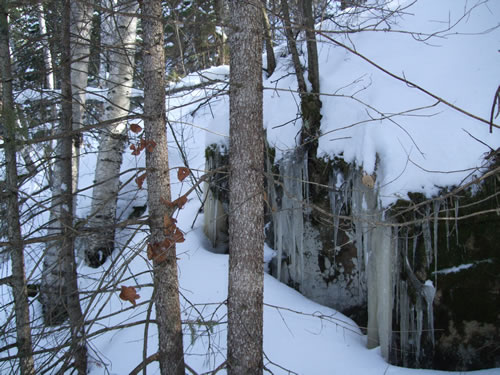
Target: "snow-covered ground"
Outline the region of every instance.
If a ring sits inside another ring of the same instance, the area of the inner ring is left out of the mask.
[[[450,108],[407,84],[390,77],[366,61],[327,40],[326,35],[350,47],[377,64],[475,115],[489,119],[494,94],[499,83],[500,1],[420,0],[386,28],[392,30],[351,34],[347,37],[332,33],[333,25],[326,21],[320,26],[324,34],[319,44],[321,80],[323,122],[320,152],[327,155],[343,154],[345,159],[360,166],[368,173],[376,173],[376,184],[386,205],[410,191],[420,191],[430,195],[436,193],[439,186],[457,184],[483,163],[483,156],[490,150],[482,142],[493,148],[500,147],[499,128],[490,135],[488,126]],[[310,301],[292,289],[265,274],[264,346],[266,367],[275,374],[298,374],[309,375],[332,374],[360,375],[371,374],[436,374],[445,372],[399,368],[385,363],[377,349],[365,349],[366,338],[352,321],[336,311]],[[203,214],[198,214],[201,200],[193,193],[187,205],[178,214],[178,227],[185,232],[186,242],[178,244],[179,270],[185,339],[186,363],[199,373],[213,369],[224,361],[226,349],[226,309],[228,256],[209,252],[210,245],[202,232]],[[124,244],[135,230],[135,236],[122,253],[116,253],[98,270],[79,265],[80,285],[84,291],[106,286],[115,291],[100,294],[97,299],[83,302],[89,316],[107,316],[91,326],[90,333],[122,324],[154,319],[154,309],[148,313],[151,290],[151,266],[145,255],[145,235],[140,228],[129,228],[118,233],[117,243]],[[186,95],[176,94],[168,98],[169,119],[194,173],[200,176],[205,168],[204,153],[206,145],[228,141],[228,97],[213,88],[199,88]],[[127,374],[143,360],[143,350],[148,356],[157,350],[157,332],[152,324],[146,333],[143,323],[105,332],[90,339],[91,374]],[[287,57],[279,60],[277,71],[265,82],[264,121],[270,144],[276,147],[278,158],[296,145],[301,123],[296,121],[299,99],[293,91],[297,86],[294,76],[287,73],[293,68]],[[124,188],[119,202],[125,218],[133,206],[145,204],[145,190],[138,191],[133,181]],[[203,77],[192,75],[172,88],[191,86],[209,80],[227,79],[228,67],[219,67],[206,72]],[[91,185],[96,156],[87,155],[81,164],[81,186]],[[118,298],[120,285],[136,286],[140,298],[136,308]],[[185,165],[170,130],[170,168]],[[175,168],[171,172],[173,197],[179,196],[189,188],[189,182],[178,183]],[[122,170],[144,165],[143,155],[136,157],[127,152]],[[87,214],[91,194],[87,191],[79,197],[79,216]],[[41,348],[54,343],[50,336],[37,343]],[[158,365],[154,363],[148,366],[148,374],[159,373]],[[208,104],[203,104],[206,94],[220,94]],[[476,372],[483,374],[500,374],[500,368]],[[409,1],[391,1],[392,9]],[[40,306],[34,301],[34,312],[40,314]],[[123,176],[123,182],[134,175],[129,173]],[[216,89],[223,90],[226,86],[221,82]],[[408,34],[402,29],[424,34]],[[426,36],[442,31],[431,38]]]
[[[320,140],[320,153],[331,155],[343,153],[345,159],[360,166],[368,173],[377,173],[376,183],[383,197],[383,204],[389,204],[409,191],[420,191],[432,196],[439,186],[457,184],[484,162],[483,158],[489,149],[474,137],[495,148],[500,145],[497,128],[489,135],[487,125],[457,112],[407,84],[390,77],[363,59],[321,37],[320,52],[321,88],[323,105],[322,136]],[[500,2],[434,1],[420,0],[390,26],[392,32],[368,32],[347,37],[326,33],[332,26],[328,21],[321,25],[323,32],[397,75],[478,116],[488,119],[495,90],[500,82],[498,54]],[[382,358],[378,349],[368,350],[365,346],[366,338],[352,321],[336,311],[310,301],[266,273],[265,279],[264,346],[266,367],[275,374],[294,373],[308,375],[333,374],[437,374],[441,371],[406,369],[389,365]],[[185,330],[186,362],[198,372],[214,369],[224,361],[226,346],[226,307],[220,304],[226,299],[228,256],[208,252],[210,246],[202,231],[202,214],[196,217],[201,201],[193,194],[188,204],[179,214],[178,226],[186,232],[186,242],[178,245],[180,282]],[[192,170],[204,170],[204,149],[210,143],[228,143],[228,97],[220,94],[227,87],[222,83],[215,87],[197,89],[182,98],[179,93],[168,99],[169,117],[178,138],[183,145]],[[277,71],[265,82],[264,121],[270,144],[276,147],[278,159],[295,146],[301,123],[292,121],[297,116],[299,99],[293,91],[297,86],[288,57],[279,59]],[[144,325],[140,325],[98,337],[93,346],[105,357],[111,374],[124,374],[141,362],[143,347]],[[193,74],[171,88],[193,86],[211,80],[227,80],[228,67],[216,67],[200,74]],[[171,167],[184,165],[175,145],[171,143],[170,159]],[[141,320],[145,318],[146,305],[128,311],[130,319]],[[147,353],[155,353],[156,332],[150,327]],[[114,296],[109,303],[109,311],[128,306]],[[178,196],[189,187],[184,184],[172,183],[173,195]],[[129,266],[139,271],[147,268],[142,260]],[[150,287],[138,291],[143,299],[151,295]],[[206,96],[218,94],[210,103],[200,106]],[[500,374],[500,368],[478,372],[484,374]],[[395,30],[409,30],[426,34],[400,33]],[[104,369],[96,366],[91,373],[102,374]],[[436,37],[427,39],[426,35],[441,31]],[[391,2],[392,8],[408,2]],[[151,374],[158,371],[155,364],[150,366]],[[445,31],[459,19],[459,24],[450,30]],[[171,181],[177,181],[174,169]],[[109,320],[108,325],[116,324],[116,320]],[[277,46],[278,53],[285,46]]]

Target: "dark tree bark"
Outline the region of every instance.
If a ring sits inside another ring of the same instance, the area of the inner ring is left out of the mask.
[[[307,88],[304,77],[304,70],[300,61],[300,58],[292,28],[289,5],[287,0],[282,0],[281,4],[282,6],[283,20],[285,28],[285,35],[287,39],[288,48],[292,56],[292,60],[297,79],[298,85],[298,90],[301,97],[307,93]]]
[[[20,222],[18,192],[18,181],[16,157],[16,124],[12,85],[11,63],[9,49],[9,36],[7,11],[7,0],[0,0],[0,61],[2,97],[1,116],[0,122],[3,124],[4,130],[5,159],[6,163],[7,210],[8,214],[7,221],[12,267],[11,285],[13,290],[18,353],[20,358],[20,374],[25,375],[35,375],[35,370],[32,351],[31,331],[24,254]]]
[[[322,105],[320,98],[319,68],[317,46],[315,35],[313,10],[312,7],[312,0],[301,0],[302,4],[304,19],[304,26],[306,39],[308,62],[308,79],[311,85],[311,91],[302,95],[301,100],[301,106],[303,122],[301,137],[302,144],[308,152],[308,159],[316,158],[318,143],[318,138],[320,134],[321,116],[321,109]]]
[[[230,150],[229,163],[230,173],[229,250],[228,330],[228,374],[263,374],[263,244],[264,240],[263,199],[264,186],[263,182],[264,150],[262,108],[262,63],[261,50],[263,41],[262,30],[262,17],[260,0],[236,0],[230,2],[230,116]]]
[[[61,226],[60,230],[62,239],[60,244],[61,248],[60,260],[64,283],[61,293],[65,308],[69,317],[71,334],[70,354],[61,368],[74,367],[80,375],[87,375],[87,351],[85,338],[84,321],[79,298],[75,257],[74,250],[74,240],[75,230],[73,226],[73,139],[68,136],[60,139],[59,160],[62,185],[60,192],[59,222]],[[72,103],[70,31],[70,0],[64,0],[62,27],[62,69],[61,92],[62,99],[61,130],[64,135],[72,132]],[[69,363],[71,356],[74,363]]]
[[[270,77],[273,73],[276,67],[276,61],[273,47],[273,43],[270,23],[269,20],[265,3],[262,3],[262,8],[261,6],[262,11],[264,32],[264,36],[266,52],[267,64],[267,77]]]
[[[320,135],[321,116],[321,111],[322,103],[320,98],[319,68],[317,46],[315,35],[312,0],[300,0],[304,23],[302,26],[306,39],[307,53],[308,57],[307,64],[308,79],[311,86],[311,90],[307,89],[303,68],[292,31],[288,2],[287,0],[282,0],[283,17],[285,25],[285,32],[293,63],[297,78],[299,95],[301,100],[301,106],[302,124],[300,142],[300,146],[307,161],[308,166],[309,180],[315,180],[317,157],[318,140]],[[312,183],[309,190],[311,196],[315,194],[318,187]]]
[[[156,254],[153,258],[153,266],[155,290],[154,295],[159,338],[159,354],[160,370],[162,375],[185,375],[179,296],[175,243],[169,247],[164,218],[172,216],[172,210],[162,203],[161,199],[171,201],[168,155],[166,131],[165,96],[165,61],[163,45],[164,39],[163,32],[161,0],[142,0],[141,5],[143,19],[144,57],[144,116],[145,138],[149,145],[146,152],[146,158],[150,234],[149,244]]]

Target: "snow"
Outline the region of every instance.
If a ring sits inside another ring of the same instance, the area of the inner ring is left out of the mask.
[[[496,149],[500,144],[496,129],[490,134],[488,125],[455,110],[406,83],[389,76],[365,60],[328,40],[332,38],[345,45],[397,76],[406,79],[450,103],[476,116],[489,120],[493,96],[499,84],[498,70],[500,55],[496,46],[500,35],[500,1],[442,1],[437,4],[428,0],[415,2],[391,27],[389,31],[368,31],[341,36],[328,31],[335,31],[335,26],[327,22],[320,25],[323,35],[319,42],[322,112],[322,135],[319,141],[319,155],[343,155],[345,160],[362,167],[367,174],[376,173],[382,205],[387,206],[410,191],[424,193],[429,196],[437,193],[440,187],[458,184],[484,164],[484,157],[490,149],[485,144]],[[297,145],[301,122],[297,119],[300,101],[296,93],[297,85],[295,77],[289,74],[291,64],[289,59],[280,59],[275,73],[264,81],[264,123],[270,144],[276,148],[278,159]],[[211,117],[208,121],[210,131],[228,136],[228,101],[220,100],[211,105]],[[226,142],[228,140],[210,136],[206,142]],[[196,118],[206,124],[208,120],[202,114]],[[406,33],[400,30],[408,30],[426,35]],[[407,2],[391,2],[392,7]],[[277,46],[276,51],[282,50],[284,46]]]
[[[343,154],[347,161],[354,162],[368,174],[375,173],[382,204],[387,205],[411,191],[420,191],[430,196],[437,192],[438,187],[460,183],[469,173],[482,165],[482,158],[489,149],[468,135],[466,131],[494,148],[500,146],[497,128],[489,135],[487,126],[440,103],[430,108],[414,109],[434,105],[436,100],[384,74],[369,63],[322,38],[319,48],[322,92],[323,135],[320,139],[320,154]],[[445,29],[463,16],[465,11],[478,4],[456,27],[426,41],[418,41],[410,34],[394,32],[366,32],[342,37],[337,34],[330,35],[399,76],[404,77],[478,116],[488,118],[493,95],[499,83],[498,27],[487,34],[482,32],[498,25],[500,1],[418,0],[391,29],[434,33]],[[352,321],[338,312],[310,301],[292,289],[266,274],[264,282],[264,338],[265,364],[275,374],[344,374],[348,375],[385,374],[393,375],[446,374],[442,371],[407,369],[390,365],[383,359],[380,348],[366,349],[366,338]],[[213,369],[225,360],[226,340],[226,312],[228,256],[207,251],[210,246],[203,233],[200,200],[193,194],[187,204],[177,215],[178,225],[185,233],[186,241],[178,245],[180,291],[187,363],[199,373]],[[140,228],[127,228],[118,234],[117,242],[123,244],[133,231],[138,232],[122,253],[116,253],[97,271],[80,264],[80,289],[108,288],[112,292],[103,294],[96,300],[86,301],[84,307],[91,316],[121,312],[90,326],[89,333],[108,327],[146,319],[151,293],[151,265],[145,258],[145,235]],[[188,94],[168,96],[169,122],[184,148],[192,170],[200,176],[205,168],[204,147],[210,143],[228,143],[229,99],[223,94],[224,82],[209,87],[192,89]],[[299,103],[294,75],[289,75],[290,61],[281,57],[275,74],[264,82],[264,122],[269,141],[276,149],[278,159],[296,146],[301,124],[298,119]],[[105,332],[90,339],[91,375],[128,373],[142,361],[145,324]],[[223,66],[190,75],[168,89],[188,88],[215,80],[227,80],[229,67]],[[118,298],[120,285],[136,286],[141,297],[136,308]],[[124,189],[119,202],[124,213],[132,195],[137,202],[144,203],[145,192],[136,190],[133,182]],[[82,161],[81,186],[92,185],[94,155]],[[182,166],[183,162],[169,129],[170,167]],[[189,188],[189,183],[177,182],[176,169],[171,169],[172,196],[179,196]],[[148,356],[156,351],[157,335],[155,325],[150,325],[147,337]],[[126,152],[123,170],[144,166],[143,156],[135,158]],[[90,193],[80,198],[80,217],[87,212]],[[426,298],[432,300],[435,289],[430,279],[426,284]],[[441,273],[456,272],[474,266],[470,264],[437,271]],[[39,93],[23,92],[17,101],[34,99]],[[54,344],[50,335],[37,344],[42,348]],[[500,368],[469,373],[478,374],[500,374]],[[147,367],[150,374],[160,373],[156,362]],[[274,250],[266,248],[265,262],[274,257]],[[105,94],[94,88],[91,94],[98,100]],[[207,95],[218,95],[207,105],[202,105]],[[392,1],[389,5],[393,8],[409,2]],[[4,301],[8,292],[3,284],[0,292]],[[40,312],[39,301],[33,301],[34,311]],[[334,26],[324,23],[321,30],[329,30]],[[9,313],[3,310],[1,319],[5,320]],[[130,172],[122,177],[123,182],[131,177]]]
[[[434,273],[437,274],[446,274],[457,273],[461,271],[469,269],[479,264],[484,263],[492,263],[492,259],[486,259],[484,260],[478,261],[473,263],[463,264],[452,267],[447,268],[435,271]]]
[[[367,174],[376,173],[376,184],[384,206],[411,191],[420,191],[432,196],[440,186],[459,183],[474,168],[481,166],[486,147],[469,136],[463,129],[495,148],[499,146],[498,137],[488,134],[488,127],[441,104],[428,108],[414,109],[434,105],[436,101],[401,82],[387,76],[363,60],[323,40],[320,46],[321,91],[334,96],[323,95],[323,135],[320,139],[320,154],[343,154],[345,159],[362,167]],[[498,24],[499,2],[490,2],[477,7],[458,27],[423,43],[404,33],[373,32],[350,35],[349,39],[334,36],[382,66],[479,116],[487,118],[497,83],[498,55],[495,47],[499,34],[497,29],[487,34],[475,34]],[[441,371],[407,369],[389,365],[383,358],[380,348],[366,349],[366,338],[352,321],[336,311],[310,301],[295,291],[265,274],[264,346],[266,366],[276,374],[333,374],[446,374]],[[178,216],[178,226],[186,232],[186,241],[178,246],[179,272],[185,330],[186,362],[198,372],[212,370],[224,361],[226,345],[226,307],[222,304],[227,297],[228,255],[209,253],[210,244],[203,234],[201,214],[195,221],[200,202],[194,195]],[[215,80],[227,80],[229,67],[218,67],[188,76],[169,89],[185,88],[188,94],[168,96],[168,117],[177,136],[181,138],[192,169],[201,171],[205,168],[204,148],[213,143],[228,144],[229,102],[227,95],[220,95],[225,83],[192,89],[197,85]],[[282,158],[297,145],[300,123],[296,80],[290,72],[290,61],[282,58],[273,77],[264,80],[264,122],[269,141],[276,149],[277,159]],[[140,325],[100,336],[93,344],[106,359],[111,374],[127,373],[142,360],[144,326]],[[456,21],[472,5],[464,1],[445,1],[438,3],[421,0],[393,28],[431,33],[447,28],[447,23]],[[145,319],[146,308],[142,306],[134,309],[127,321]],[[433,298],[434,286],[430,280],[424,284],[427,309]],[[148,354],[154,353],[157,337],[152,325],[149,329]],[[183,164],[172,142],[170,153],[171,168]],[[173,197],[188,189],[187,184],[172,183]],[[151,289],[141,288],[139,303],[151,295]],[[109,310],[126,307],[114,296]],[[500,374],[500,368],[476,372],[480,374]],[[218,95],[207,105],[200,105],[209,95]],[[267,247],[265,261],[269,261],[275,253]],[[91,374],[102,374],[103,368],[94,365]],[[133,263],[131,267],[143,271],[147,266]],[[152,363],[147,369],[154,374],[158,366]],[[429,257],[437,245],[428,243]],[[392,1],[393,8],[405,2]],[[382,288],[391,288],[390,278]],[[326,30],[332,26],[325,23],[321,29]],[[443,174],[426,170],[454,172]],[[117,323],[110,318],[109,325]]]

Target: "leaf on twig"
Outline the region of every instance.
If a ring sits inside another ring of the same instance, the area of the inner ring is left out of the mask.
[[[140,297],[141,296],[136,293],[136,289],[133,287],[129,287],[122,285],[121,287],[121,291],[119,297],[122,300],[131,302],[135,307],[136,305],[136,299],[139,299]]]
[[[174,259],[179,259],[175,255],[175,242],[169,238],[165,238],[161,243],[148,244],[147,252],[147,256],[149,260],[153,260],[157,262],[157,263],[161,263],[169,259],[173,260]],[[169,253],[173,253],[170,256]]]
[[[181,243],[185,241],[184,235],[180,229],[176,227],[173,233],[172,234],[172,241],[174,241],[176,243]]]
[[[136,183],[140,190],[141,189],[142,189],[143,184],[146,178],[146,173],[143,174],[137,177],[135,181],[136,181]]]
[[[167,215],[165,215],[164,218],[164,226],[165,230],[170,229],[168,230],[173,230],[176,228],[176,224],[177,220],[174,218],[172,218]]]
[[[173,202],[172,203],[180,209],[184,208],[183,207],[187,202],[187,197],[188,196],[184,195],[178,198]]]
[[[190,170],[188,168],[184,167],[180,167],[178,170],[177,176],[180,182],[181,182],[190,174]]]
[[[141,150],[140,148],[136,148],[136,145],[132,144],[131,146],[130,144],[130,148],[132,151],[132,155],[136,156],[139,155],[140,155]]]
[[[151,153],[154,149],[156,147],[156,143],[152,140],[146,141],[147,143],[146,142],[146,147],[147,151]]]
[[[185,195],[183,195],[172,202],[160,197],[160,201],[166,206],[171,209],[176,208],[182,209],[185,204],[186,204],[187,200],[187,196]]]
[[[182,232],[176,225],[177,220],[166,215],[165,214],[164,221],[164,232],[168,239],[172,241],[174,243],[180,243],[185,241],[184,237]]]
[[[130,124],[130,131],[132,131],[132,132],[137,134],[141,132],[142,131],[142,127],[137,124],[133,123],[134,124]]]

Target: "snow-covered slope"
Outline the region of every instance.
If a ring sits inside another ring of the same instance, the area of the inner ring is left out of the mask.
[[[323,135],[320,141],[320,152],[328,155],[343,154],[346,160],[361,166],[368,173],[376,172],[378,185],[386,205],[410,191],[436,193],[436,186],[458,183],[482,163],[487,147],[472,137],[468,133],[496,149],[500,144],[496,129],[489,135],[487,125],[453,110],[411,86],[388,76],[365,60],[321,37],[320,60],[323,109]],[[326,21],[320,26],[326,35],[348,46],[379,65],[477,116],[488,119],[494,92],[499,82],[498,28],[486,33],[482,32],[497,26],[500,14],[500,1],[474,2],[458,0],[439,1],[420,0],[390,25],[391,32],[374,31],[346,36],[327,33],[333,26]],[[378,349],[365,349],[365,337],[349,318],[310,301],[266,274],[265,283],[264,347],[267,367],[275,374],[294,373],[308,375],[331,374],[442,374],[438,371],[404,369],[388,365],[381,357]],[[221,304],[227,297],[227,256],[208,252],[209,245],[202,232],[202,215],[196,217],[200,202],[195,194],[178,216],[178,226],[186,232],[186,242],[178,245],[180,283],[181,287],[187,363],[200,373],[215,368],[224,361],[226,345],[226,308]],[[168,98],[169,118],[193,170],[204,170],[204,149],[208,144],[228,141],[228,100],[225,83],[196,89],[183,97],[179,92]],[[296,146],[301,123],[297,118],[299,98],[293,91],[297,86],[288,57],[281,57],[276,73],[265,81],[264,121],[270,143],[275,146],[279,157]],[[142,360],[144,324],[101,336],[93,344],[104,356],[108,371],[113,374],[127,373]],[[228,67],[218,67],[198,75],[194,74],[171,88],[193,87],[210,80],[227,80]],[[127,321],[145,319],[147,306],[140,306],[128,313]],[[173,142],[171,142],[171,168],[184,164]],[[149,327],[148,354],[155,352],[157,332]],[[147,262],[137,257],[130,266],[132,270],[145,270]],[[110,310],[126,307],[116,296],[109,303]],[[174,197],[189,187],[175,182]],[[426,35],[444,30],[460,20],[455,27],[428,39]],[[144,299],[151,295],[151,288],[144,288],[138,292]],[[92,374],[104,374],[103,367],[93,366]],[[483,374],[500,374],[500,368],[479,372]],[[158,373],[157,364],[149,365],[149,373]],[[112,325],[125,318],[112,318],[107,324]],[[217,95],[208,104],[204,99],[209,95]],[[392,1],[392,9],[406,2]],[[420,34],[410,34],[396,30],[410,30]],[[147,282],[148,275],[138,281]]]
[[[363,167],[367,173],[376,172],[378,185],[386,205],[410,191],[436,192],[436,186],[458,183],[483,162],[482,158],[489,149],[469,134],[495,148],[500,145],[499,129],[489,134],[487,125],[453,110],[414,88],[385,74],[371,64],[330,41],[324,36],[319,39],[323,123],[320,152],[330,155],[343,153],[345,159]],[[376,31],[344,36],[327,32],[334,27],[326,21],[320,26],[323,32],[395,74],[423,87],[453,104],[483,118],[489,118],[494,93],[500,81],[499,25],[500,1],[419,0],[390,25],[390,32]],[[341,374],[361,375],[370,374],[436,374],[444,372],[405,369],[388,365],[381,357],[378,349],[365,349],[365,338],[351,320],[333,310],[312,302],[266,274],[265,283],[264,347],[267,367],[275,374],[300,374],[304,375]],[[201,201],[193,194],[186,206],[179,214],[178,225],[186,234],[186,241],[178,246],[180,284],[181,288],[187,364],[200,373],[213,369],[224,361],[226,346],[226,308],[221,304],[227,297],[227,256],[208,252],[209,245],[202,232],[202,215],[197,215]],[[118,292],[104,293],[90,304],[89,313],[104,315],[123,311],[93,324],[91,332],[127,323],[125,328],[104,333],[90,339],[91,374],[127,374],[143,360],[145,324],[130,325],[147,319],[151,286],[150,264],[145,255],[144,236],[140,229],[124,254],[115,253],[99,271],[80,265],[80,285],[83,290],[105,286],[119,289],[120,285],[144,285],[137,290],[141,297],[136,308],[118,298]],[[229,100],[223,91],[228,88],[223,83],[214,88],[199,88],[182,97],[178,93],[168,98],[169,118],[192,169],[203,172],[205,145],[215,142],[227,142]],[[293,91],[297,86],[288,57],[282,57],[273,76],[265,80],[264,121],[270,143],[276,147],[278,158],[296,145],[301,124],[297,119],[299,98]],[[82,184],[90,185],[93,177],[93,158],[89,156],[82,163]],[[184,164],[170,132],[170,163],[173,168]],[[152,324],[147,334],[147,356],[156,351],[157,332]],[[135,187],[130,184],[119,203],[126,216]],[[207,71],[209,79],[227,79],[228,67],[220,67]],[[143,160],[127,154],[123,170],[143,165]],[[174,198],[189,189],[188,183],[174,182],[172,186]],[[192,86],[208,79],[192,76],[173,88]],[[122,231],[117,241],[125,241],[134,228]],[[43,348],[53,344],[50,336],[37,343]],[[148,366],[148,374],[159,374],[157,363]],[[84,217],[87,200],[82,197],[80,214]],[[500,368],[478,372],[482,374],[500,374]],[[394,9],[408,1],[391,1],[390,6]],[[427,39],[428,34],[448,29],[458,21],[453,28]],[[207,94],[219,95],[208,103],[204,102]],[[134,200],[144,204],[143,190]],[[421,35],[397,31],[411,30]],[[173,169],[172,182],[177,180]],[[41,306],[33,302],[38,312]],[[111,270],[103,277],[103,270]]]
[[[382,203],[386,205],[410,191],[436,194],[439,187],[458,184],[484,164],[484,157],[490,150],[486,145],[496,149],[500,144],[497,128],[490,135],[489,125],[455,110],[411,85],[415,84],[447,102],[485,120],[489,120],[494,95],[500,82],[500,56],[498,45],[500,38],[500,1],[429,0],[389,2],[389,10],[401,10],[401,14],[392,17],[377,27],[377,31],[365,31],[346,35],[334,33],[339,29],[328,20],[319,25],[319,60],[323,108],[322,131],[318,154],[335,155],[343,154],[346,161],[354,162],[369,174],[376,173]],[[264,121],[270,143],[275,146],[279,156],[297,145],[301,123],[297,119],[300,99],[293,91],[298,87],[294,76],[288,73],[293,70],[289,57],[280,59],[277,70],[265,83]],[[228,134],[227,102],[212,107],[213,117],[208,122],[210,128],[220,134]],[[355,19],[348,19],[352,27],[359,25],[366,27],[374,23],[372,11]],[[404,82],[388,75],[373,64],[375,64],[410,83]],[[359,56],[333,42],[332,39],[357,52]],[[207,138],[208,144],[216,139],[213,135]],[[206,124],[206,117],[196,117]],[[276,51],[284,50],[286,46],[279,46]]]

